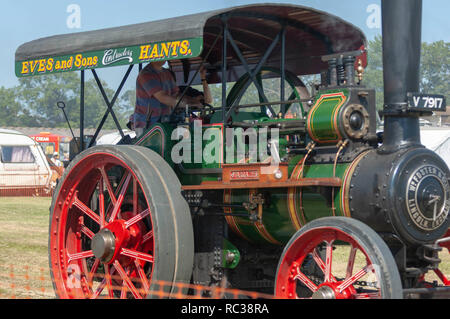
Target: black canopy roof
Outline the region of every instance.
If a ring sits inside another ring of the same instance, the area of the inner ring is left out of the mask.
[[[139,45],[161,41],[171,41],[187,38],[203,38],[203,50],[200,57],[191,58],[189,62],[195,67],[209,51],[215,40],[219,38],[207,59],[208,67],[220,70],[222,58],[222,34],[224,19],[228,21],[228,28],[235,42],[250,65],[257,63],[284,25],[286,29],[286,69],[298,75],[318,73],[327,66],[321,61],[320,57],[327,54],[357,50],[366,44],[365,36],[360,29],[337,17],[311,8],[289,4],[256,4],[235,7],[156,21],[94,31],[53,36],[32,41],[21,45],[16,52],[16,62],[55,56],[62,56],[76,53]],[[229,80],[233,80],[244,72],[241,63],[232,47],[228,45]],[[279,67],[281,56],[281,47],[278,43],[266,64]],[[181,60],[170,61],[176,73],[182,72]]]

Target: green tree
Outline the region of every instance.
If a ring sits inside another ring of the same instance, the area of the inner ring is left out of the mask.
[[[36,126],[47,127],[57,127],[62,125],[64,120],[60,111],[55,104],[59,101],[65,101],[68,110],[73,108],[76,102],[76,94],[78,93],[77,80],[78,76],[74,73],[63,73],[54,75],[39,76],[19,79],[19,85],[16,90],[17,92],[17,101],[23,108],[28,110],[29,115],[34,118]]]
[[[85,105],[85,127],[90,128],[97,128],[108,108],[104,99],[94,79],[90,79],[85,82],[85,97],[84,101]],[[121,99],[118,99],[114,105],[113,110],[122,128],[124,128],[127,121],[127,114],[126,110],[123,110],[121,103]],[[80,115],[80,94],[78,94],[76,100],[77,101],[76,106],[72,113],[74,118],[78,126]],[[105,81],[101,81],[103,88],[108,99],[111,102],[115,93],[107,84]],[[105,129],[115,129],[116,126],[110,113],[103,127]]]
[[[20,125],[47,127],[63,127],[67,126],[64,116],[57,106],[57,102],[62,101],[66,104],[65,110],[72,127],[77,128],[80,122],[80,74],[73,72],[50,75],[25,78],[19,79],[19,86],[14,89],[16,96],[15,103],[19,105],[23,113],[22,122],[18,123]],[[106,104],[94,79],[85,80],[85,128],[96,128],[99,124],[107,109]],[[116,103],[113,109],[121,125],[124,126],[126,122],[126,110],[121,107],[120,103]],[[110,101],[114,94],[113,90],[109,88],[106,82],[102,81],[103,88]],[[103,128],[111,129],[116,127],[114,122],[110,115]],[[25,121],[25,115],[32,120]]]
[[[14,88],[8,88],[0,87],[0,126],[15,126],[19,123],[19,119],[23,117],[24,113],[20,105],[15,98],[15,92]]]
[[[368,42],[367,50],[368,54],[368,65],[363,76],[363,84],[369,88],[374,88],[376,92],[376,102],[377,110],[382,110],[383,108],[384,95],[383,80],[383,61],[382,40],[381,36],[376,36],[373,40]]]
[[[447,101],[449,101],[450,93],[450,42],[439,41],[431,43],[423,43],[422,46],[421,71],[421,91],[432,94],[441,94],[446,95]]]
[[[420,88],[421,92],[432,94],[445,94],[449,102],[450,82],[450,43],[441,41],[430,43],[423,43],[421,50],[420,83]],[[384,98],[383,83],[383,61],[382,40],[381,36],[378,36],[368,43],[368,66],[365,71],[364,79],[363,83],[368,87],[375,88],[377,95],[377,109],[382,111]]]
[[[78,93],[77,82],[77,75],[73,73],[61,73],[63,74],[23,78],[19,79],[19,85],[17,88],[17,102],[21,104],[23,108],[27,109],[29,113],[35,120],[36,126],[47,127],[57,127],[61,125],[63,121],[61,113],[55,104],[59,101],[64,101],[69,109],[76,103],[76,94]]]

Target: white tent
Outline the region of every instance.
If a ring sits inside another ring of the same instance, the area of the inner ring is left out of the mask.
[[[450,128],[427,128],[421,127],[421,141],[423,145],[432,150],[442,157],[445,162],[446,162],[448,167],[450,167]]]

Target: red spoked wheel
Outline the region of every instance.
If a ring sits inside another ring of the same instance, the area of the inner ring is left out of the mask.
[[[192,224],[188,205],[181,195],[181,187],[176,176],[169,166],[159,155],[145,148],[134,146],[103,146],[90,149],[77,156],[68,168],[55,193],[52,204],[50,220],[49,255],[50,267],[56,295],[61,298],[125,298],[170,297],[175,291],[180,292],[175,283],[188,283],[191,277],[193,261],[193,235]]]
[[[276,297],[286,299],[300,299],[304,298],[323,299],[401,299],[403,295],[400,277],[395,261],[389,249],[381,237],[365,224],[354,219],[343,217],[328,217],[315,220],[306,225],[293,236],[285,248],[278,265],[275,290]]]

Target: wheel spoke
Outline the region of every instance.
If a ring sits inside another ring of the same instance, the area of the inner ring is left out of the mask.
[[[304,274],[301,272],[299,267],[296,267],[295,270],[295,275],[293,279],[296,280],[296,279],[300,281],[308,288],[313,292],[317,291],[318,287]]]
[[[106,278],[104,278],[97,288],[93,295],[89,298],[92,299],[97,299],[98,297],[101,293],[106,285]]]
[[[317,248],[315,248],[312,254],[312,256],[314,260],[323,273],[325,274],[326,268],[326,266],[322,259],[317,251]],[[331,274],[330,281],[332,282],[336,282],[336,281],[335,277]]]
[[[152,230],[148,232],[143,236],[142,240],[142,244],[143,244],[152,239],[153,239],[153,230]]]
[[[93,239],[94,235],[94,234],[89,228],[84,225],[81,225],[80,231],[84,234],[90,239]]]
[[[125,182],[122,187],[116,202],[114,205],[113,211],[110,217],[109,222],[110,222],[114,221],[117,217],[119,213],[125,197],[125,194],[127,190],[131,180],[132,176],[130,173],[127,173],[127,176]]]
[[[136,179],[134,177],[133,180],[133,216],[136,216],[138,211],[138,184]]]
[[[137,273],[138,273],[142,283],[143,289],[147,292],[148,292],[150,288],[149,283],[147,279],[146,275],[141,265],[137,259],[136,258],[134,262],[136,267]]]
[[[126,256],[140,260],[145,261],[152,263],[154,262],[154,259],[151,255],[133,250],[124,248],[122,248],[121,253],[122,255]]]
[[[450,286],[450,279],[447,278],[443,272],[439,269],[434,269],[434,271],[435,273],[445,286]]]
[[[136,299],[142,299],[142,297],[136,288],[133,284],[125,271],[118,261],[117,260],[114,262],[114,266],[121,277],[123,281],[124,287],[126,284],[126,286],[130,291]]]
[[[111,276],[110,272],[109,267],[107,264],[104,265],[105,269],[105,279],[108,292],[108,296],[112,299],[114,298],[114,294],[112,282]]]
[[[90,299],[96,299],[101,294],[104,289],[104,288],[107,284],[107,280],[106,271],[107,268],[105,266],[105,276],[102,281],[97,288],[95,293],[92,295]],[[112,267],[110,271],[107,273],[109,273],[109,277],[110,279],[112,275],[115,271],[116,270]]]
[[[112,186],[110,182],[104,166],[103,166],[99,168],[99,169],[101,173],[104,184],[105,184],[110,197],[110,199],[113,205],[115,205],[117,200],[116,199]]]
[[[149,209],[147,209],[145,210],[139,214],[136,215],[127,221],[125,223],[126,228],[128,228],[133,225],[135,224],[146,217],[149,216],[150,212]]]
[[[346,279],[350,278],[352,276],[353,272],[354,265],[356,254],[358,249],[352,245],[350,252],[349,259],[347,264],[346,275]]]
[[[127,299],[127,287],[124,280],[123,282],[122,280],[122,286],[121,290],[120,299]]]
[[[332,273],[332,256],[333,248],[332,243],[334,242],[327,242],[326,250],[325,269],[324,273],[325,277],[325,282],[331,282]]]
[[[85,259],[91,257],[95,256],[94,255],[92,250],[88,250],[90,251],[81,252],[81,253],[70,254],[67,252],[68,259],[68,263],[69,263],[76,260]]]
[[[112,274],[116,271],[114,268],[110,268],[112,269],[108,272],[110,276],[106,276],[106,271],[108,267],[105,267],[105,276],[100,284],[97,288],[95,292],[91,297],[91,299],[97,299],[105,288],[108,284],[108,282],[107,278],[111,279]],[[114,295],[112,295],[112,298],[114,298]],[[110,291],[109,294],[111,297]],[[106,264],[105,266],[107,266]]]
[[[100,226],[102,227],[104,226],[106,222],[105,217],[105,205],[104,186],[104,182],[102,177],[99,182],[99,206],[100,222]]]
[[[325,272],[325,264],[322,259],[319,255],[317,251],[317,248],[315,248],[312,254],[312,256],[318,267],[321,269],[324,274]]]
[[[90,284],[91,288],[93,284],[93,282],[94,276],[98,269],[100,262],[100,260],[98,259],[96,259],[88,275],[88,280]]]
[[[93,236],[94,238],[94,234],[84,223],[84,218],[82,217],[80,217],[79,222],[79,231],[84,234],[90,239],[92,240]]]
[[[76,207],[89,217],[98,224],[100,225],[100,217],[82,202],[78,199],[77,192],[74,195],[73,199],[72,204],[73,205]]]
[[[347,279],[342,282],[337,288],[340,292],[341,292],[347,288],[351,285],[356,281],[360,279],[370,271],[371,271],[372,267],[371,265],[366,265],[366,266],[354,275]]]

